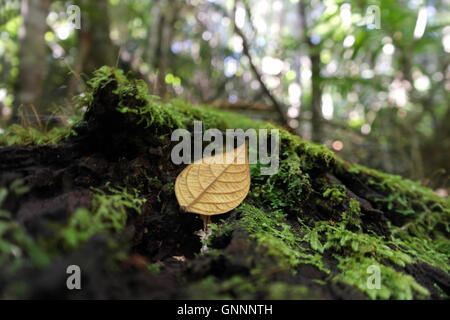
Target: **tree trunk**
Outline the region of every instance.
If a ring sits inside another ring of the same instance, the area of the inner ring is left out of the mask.
[[[45,112],[40,104],[41,97],[46,64],[45,65],[46,55],[45,33],[47,28],[46,19],[49,10],[50,0],[22,0],[21,7],[21,14],[23,18],[23,24],[20,29],[19,34],[19,75],[15,90],[15,100],[13,112],[13,120],[17,120],[19,113],[19,108],[23,106],[23,113],[29,123],[37,123],[39,121],[32,112],[32,107],[39,113]]]
[[[108,12],[108,0],[102,0],[90,1],[86,0],[77,0],[75,3],[80,7],[82,16],[81,29],[79,35],[79,40],[81,48],[79,59],[82,66],[82,73],[90,76],[94,70],[104,65],[112,66],[115,64],[118,52],[116,47],[113,44],[109,36],[110,28],[110,24]]]
[[[311,138],[313,142],[321,142],[322,134],[322,124],[321,103],[321,99],[320,68],[320,52],[316,46],[310,40],[308,34],[308,28],[306,8],[306,2],[303,0],[299,2],[298,10],[303,34],[303,40],[307,43],[308,53],[311,61],[312,69],[312,91],[310,107],[311,113],[311,123],[312,127]]]
[[[161,1],[155,1],[152,6],[151,13],[152,20],[147,31],[148,42],[145,53],[146,60],[151,69],[151,73],[153,72],[156,65],[157,65],[156,60],[157,49],[159,38],[159,29],[158,27],[160,23],[161,9]],[[150,84],[156,85],[152,78],[152,83]],[[145,80],[150,80],[149,78]]]
[[[312,120],[311,118],[312,126],[312,141],[320,143],[322,138],[322,125],[321,102],[321,98],[320,73],[320,57],[319,53],[315,53],[310,56],[312,65],[312,93],[311,104]]]
[[[161,7],[158,30],[158,45],[155,52],[154,63],[158,73],[157,78],[156,93],[163,98],[166,95],[167,87],[165,80],[170,52],[170,48],[174,33],[173,27],[178,15],[179,5],[176,0],[168,3],[164,1],[160,5]]]

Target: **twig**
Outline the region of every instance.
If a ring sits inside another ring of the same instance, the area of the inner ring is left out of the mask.
[[[32,105],[31,103],[30,107],[35,117],[37,123],[42,132],[46,132],[45,131],[39,116],[33,103]]]

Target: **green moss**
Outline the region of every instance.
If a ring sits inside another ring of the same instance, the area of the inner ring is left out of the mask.
[[[235,127],[244,128],[254,128],[254,121],[250,119],[231,112],[226,112],[207,106],[192,106],[190,103],[180,99],[176,99],[166,102],[162,102],[159,97],[148,94],[148,89],[145,81],[128,78],[124,75],[122,71],[105,66],[97,70],[94,74],[95,75],[88,83],[92,90],[79,101],[78,105],[91,105],[93,98],[93,93],[112,84],[116,87],[113,92],[119,99],[117,110],[125,114],[133,115],[137,124],[143,124],[147,127],[157,128],[162,127],[170,129],[183,128],[193,124],[193,120],[201,120],[205,128],[216,128],[223,129]]]
[[[401,224],[395,225],[389,222],[389,227],[392,233],[390,241],[397,247],[397,251],[406,253],[418,262],[424,262],[437,267],[448,273],[450,269],[448,262],[448,258],[450,254],[450,243],[448,239],[450,218],[450,205],[449,198],[442,198],[432,191],[416,182],[393,175],[387,174],[357,165],[346,164],[340,170],[346,167],[348,171],[366,178],[369,185],[385,197],[372,197],[370,199],[374,206],[393,215],[397,215],[399,221],[405,221]]]
[[[251,279],[239,276],[234,276],[222,282],[211,275],[191,285],[186,289],[185,294],[190,299],[202,300],[207,299],[214,299],[229,300],[237,298],[242,299],[253,299],[262,297],[265,299],[285,300],[292,299],[314,299],[318,297],[317,293],[313,292],[304,286],[284,283],[279,281],[269,282],[267,278],[255,277]]]
[[[415,281],[413,277],[396,271],[391,267],[380,264],[372,258],[362,256],[352,259],[337,257],[339,261],[338,267],[342,270],[333,280],[338,280],[353,286],[359,289],[366,294],[372,299],[398,299],[402,300],[406,299],[410,300],[414,298],[425,298],[429,296],[429,292]],[[370,289],[367,284],[367,280],[370,275],[367,271],[368,266],[378,266],[380,269],[380,279],[381,281],[379,290],[375,288]]]
[[[261,165],[259,163],[251,166],[252,185],[249,196],[256,200],[261,201],[273,209],[285,209],[301,211],[302,204],[308,201],[312,191],[311,179],[309,173],[304,171],[303,163],[304,158],[295,151],[295,139],[288,139],[285,132],[281,129],[280,134],[280,165],[277,173],[269,176],[260,174]]]
[[[0,268],[2,269],[2,281],[16,276],[18,271],[27,268],[44,268],[53,261],[67,253],[78,249],[95,235],[102,234],[106,236],[108,248],[104,267],[111,271],[118,270],[119,262],[124,260],[127,256],[127,248],[119,244],[119,234],[125,226],[128,214],[140,214],[140,209],[145,200],[139,196],[137,190],[128,190],[122,187],[112,188],[107,185],[105,191],[98,189],[93,189],[92,208],[80,208],[73,212],[65,226],[55,226],[55,232],[48,237],[32,237],[19,222],[13,220],[9,212],[0,209]],[[21,181],[16,180],[7,188],[0,188],[0,208],[3,202],[9,194],[22,195],[28,191]],[[20,282],[8,282],[3,293],[12,297],[22,297],[27,294],[28,284]]]
[[[235,220],[231,223],[212,224],[212,234],[209,240],[210,244],[214,239],[230,233],[234,230],[244,230],[249,234],[249,238],[257,243],[257,249],[261,253],[258,257],[258,261],[254,261],[256,266],[251,273],[256,275],[265,273],[269,267],[277,268],[279,271],[286,270],[295,273],[295,267],[301,264],[311,264],[325,272],[330,272],[323,265],[319,255],[300,245],[302,237],[294,233],[293,227],[287,223],[286,216],[281,210],[276,210],[268,213],[250,204],[244,202],[236,211],[240,218]]]
[[[11,271],[27,266],[34,266],[41,267],[47,265],[52,258],[61,254],[60,248],[63,247],[65,251],[76,249],[85,243],[94,235],[99,233],[112,234],[122,231],[126,223],[127,213],[132,212],[139,213],[145,199],[140,198],[136,190],[129,191],[123,187],[113,188],[108,187],[108,193],[98,189],[94,189],[91,209],[79,208],[71,215],[65,226],[55,226],[55,233],[49,237],[33,239],[19,223],[13,220],[8,211],[0,210],[0,265],[8,264]],[[14,182],[9,189],[0,188],[0,207],[9,192],[25,192],[20,183]]]
[[[450,199],[440,197],[430,189],[422,186],[420,183],[405,179],[397,175],[392,175],[384,173],[358,165],[353,165],[348,168],[349,172],[366,177],[368,184],[377,191],[386,196],[383,197],[374,197],[369,199],[378,207],[383,210],[402,216],[406,223],[401,226],[393,227],[395,233],[406,229],[412,235],[430,240],[443,237],[441,230],[445,230],[446,233],[450,232]]]
[[[361,228],[361,211],[359,202],[353,198],[351,198],[348,205],[348,210],[346,211],[342,214],[342,218],[343,224],[347,226],[348,227],[356,227],[359,231]]]
[[[38,267],[41,267],[47,264],[51,260],[45,248],[43,248],[30,237],[18,222],[8,219],[3,218],[0,222],[0,265],[7,265],[10,272],[17,270],[20,268],[30,264],[27,260],[31,261],[32,264]]]
[[[72,248],[76,248],[93,236],[94,234],[108,232],[119,232],[125,227],[127,218],[127,212],[131,210],[132,212],[139,213],[142,205],[146,200],[139,197],[138,191],[133,189],[130,193],[125,187],[119,187],[117,188],[109,188],[110,195],[99,189],[94,189],[95,192],[93,196],[91,209],[80,208],[75,211],[70,218],[66,226],[59,230],[58,241],[62,241],[63,245]]]
[[[268,292],[267,299],[282,300],[293,299],[297,300],[298,299],[315,299],[314,295],[311,295],[307,287],[298,285],[289,285],[285,283],[281,282],[276,282],[269,285],[267,290]]]
[[[391,243],[396,246],[398,250],[411,256],[415,261],[424,262],[437,267],[448,273],[450,272],[450,266],[448,261],[450,254],[450,243],[446,240],[440,239],[432,241],[416,237],[406,236],[404,241],[401,237],[396,238],[394,237]]]
[[[35,145],[39,146],[44,145],[54,145],[58,143],[58,142],[67,138],[71,135],[76,135],[76,132],[70,127],[53,128],[48,131],[42,131],[41,129],[33,127],[26,127],[16,124],[14,124],[6,128],[5,132],[0,134],[0,146],[25,145]]]
[[[160,263],[149,263],[148,265],[147,263],[147,268],[149,271],[151,273],[155,275],[160,273],[161,271],[161,267]]]
[[[423,298],[428,296],[429,292],[421,286],[409,275],[394,269],[385,263],[388,261],[402,268],[407,264],[413,263],[417,257],[422,257],[422,254],[416,254],[408,250],[403,251],[394,246],[392,242],[384,240],[381,236],[348,230],[349,223],[349,219],[345,219],[341,222],[331,226],[328,222],[317,222],[315,227],[306,235],[305,240],[309,240],[313,249],[322,253],[326,251],[332,254],[339,262],[338,267],[340,272],[332,272],[334,281],[340,281],[356,287],[365,293],[371,298],[379,298],[386,299],[391,298],[402,299]],[[369,289],[366,282],[369,275],[366,271],[370,265],[380,266],[381,271],[380,275],[382,280],[381,289]],[[405,243],[397,240],[395,243],[400,246],[404,246]],[[325,240],[325,244],[320,241],[322,235]],[[359,205],[356,210],[355,213],[359,213]],[[446,258],[442,254],[439,258]],[[445,263],[442,259],[441,264]],[[442,270],[449,269],[447,267]]]
[[[331,200],[333,204],[337,205],[341,203],[346,197],[345,188],[346,187],[342,185],[339,185],[332,187],[325,190],[322,194],[324,198],[327,198]],[[359,208],[359,203],[358,206]]]
[[[6,274],[12,273],[25,266],[32,264],[39,267],[46,265],[51,260],[45,249],[40,246],[32,237],[28,235],[21,224],[13,219],[11,214],[7,211],[1,208],[10,193],[15,196],[19,196],[28,192],[28,188],[23,186],[23,180],[14,180],[9,186],[0,188],[0,266],[7,265]]]

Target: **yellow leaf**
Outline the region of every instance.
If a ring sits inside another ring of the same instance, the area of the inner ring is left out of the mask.
[[[225,213],[237,207],[245,198],[248,193],[250,186],[250,170],[247,152],[247,142],[239,147],[229,152],[201,159],[191,164],[182,171],[176,180],[175,187],[175,193],[179,204],[183,210],[190,212],[208,216]]]

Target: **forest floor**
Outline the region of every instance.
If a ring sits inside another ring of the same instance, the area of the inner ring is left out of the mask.
[[[192,299],[447,299],[450,292],[449,239],[450,201],[415,182],[345,162],[323,146],[312,144],[274,125],[206,107],[194,107],[179,99],[164,103],[149,95],[143,81],[126,78],[121,71],[103,67],[89,83],[91,89],[79,98],[78,105],[88,107],[82,121],[47,138],[30,136],[30,131],[6,132],[2,144],[15,143],[0,150],[0,298],[34,298],[103,299],[107,298]],[[202,228],[202,220],[195,214],[181,212],[174,193],[174,181],[185,166],[174,165],[170,159],[172,146],[171,134],[174,129],[183,128],[193,131],[193,120],[201,120],[205,128],[280,129],[280,167],[277,175],[265,176],[260,174],[260,165],[251,165],[251,190],[242,204],[231,212],[213,217],[212,233],[208,240],[208,251],[201,253],[202,242],[196,232]],[[66,286],[68,265],[79,265],[82,273],[82,290],[68,290]],[[366,284],[373,266],[380,271],[380,289],[372,289]]]

